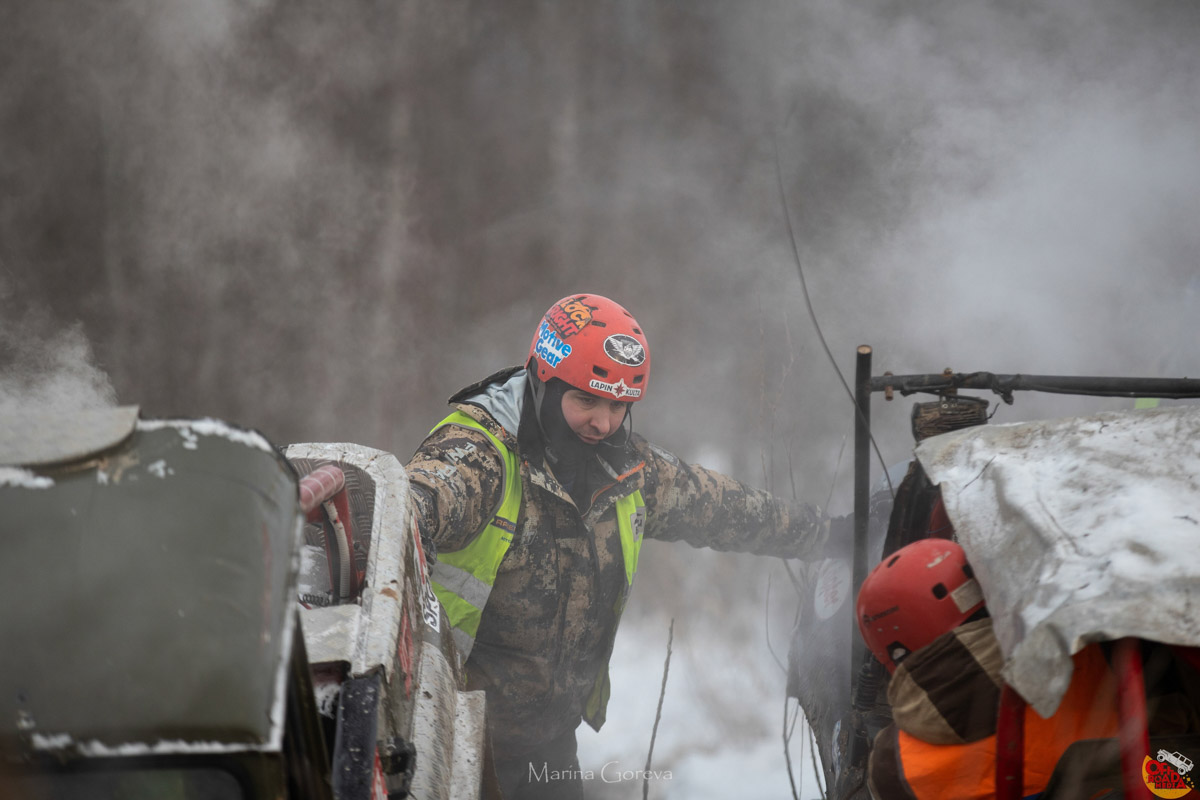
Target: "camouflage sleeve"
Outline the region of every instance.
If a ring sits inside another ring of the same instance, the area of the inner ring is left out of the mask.
[[[647,468],[647,536],[659,540],[687,542],[693,546],[790,558],[812,557],[823,550],[829,535],[829,523],[819,507],[809,504],[791,503],[701,466],[685,464],[668,451],[647,443],[643,447]]]
[[[439,552],[457,551],[467,545],[483,528],[501,502],[503,490],[503,463],[499,453],[483,433],[455,425],[447,425],[432,433],[421,445],[405,467],[412,486],[411,495],[418,517],[418,525],[422,536],[433,541]]]

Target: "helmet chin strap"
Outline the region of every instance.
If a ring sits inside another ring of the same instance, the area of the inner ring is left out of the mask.
[[[541,418],[541,413],[542,405],[546,390],[546,385],[542,382],[537,373],[537,368],[536,361],[531,358],[526,367],[532,396],[534,403],[535,418],[538,420],[539,429],[542,427]],[[543,429],[543,436],[545,432]]]

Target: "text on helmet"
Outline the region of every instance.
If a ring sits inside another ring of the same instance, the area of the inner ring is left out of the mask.
[[[547,313],[545,317],[562,337],[566,338],[577,333],[591,323],[592,319],[591,309],[581,301],[581,297],[567,299],[555,304]]]
[[[544,320],[539,327],[537,343],[534,348],[535,354],[545,360],[551,368],[556,368],[561,361],[570,356],[572,349],[570,345],[563,342]]]
[[[589,382],[590,388],[609,393],[619,399],[625,397],[635,398],[640,396],[643,391],[639,388],[632,388],[625,385],[623,379],[615,383],[608,383],[594,379]]]

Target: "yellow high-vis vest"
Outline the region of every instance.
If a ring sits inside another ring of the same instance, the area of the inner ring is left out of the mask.
[[[458,425],[482,432],[495,447],[502,458],[504,467],[504,488],[501,502],[490,521],[467,546],[457,551],[439,552],[431,573],[432,590],[445,609],[452,628],[452,635],[464,662],[471,652],[483,611],[494,584],[499,567],[511,544],[521,506],[522,486],[518,456],[479,422],[461,411],[455,411],[435,426],[433,432],[446,425]],[[636,522],[645,516],[645,504],[640,490],[616,501],[615,509],[625,569],[626,583],[615,604],[615,618],[604,662],[591,691],[584,710],[584,719],[597,731],[603,723],[610,692],[608,664],[617,626],[625,606],[637,567],[643,526]]]

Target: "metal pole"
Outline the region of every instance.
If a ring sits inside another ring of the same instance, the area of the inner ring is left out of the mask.
[[[857,593],[867,574],[867,542],[869,514],[870,436],[870,388],[872,348],[868,345],[860,345],[857,349],[855,388],[856,415],[854,459],[854,539],[852,573],[852,591],[850,599],[853,608],[856,603]],[[865,647],[857,633],[857,621],[851,630],[852,642],[851,680],[856,682]]]
[[[1024,726],[1026,702],[1015,689],[1005,683],[1002,688],[997,720],[996,739],[997,755],[995,781],[995,800],[1019,800],[1024,797],[1024,753],[1025,747]]]
[[[868,379],[870,391],[884,391],[889,387],[904,394],[915,392],[933,392],[952,388],[986,390],[1007,393],[1015,391],[1035,391],[1047,393],[1121,397],[1190,398],[1200,396],[1200,379],[1028,375],[975,372],[973,373],[897,375],[878,376]]]
[[[852,780],[856,770],[865,770],[867,754],[869,747],[861,715],[857,713],[860,672],[864,663],[866,649],[857,629],[857,593],[866,575],[866,546],[869,517],[870,429],[870,408],[871,346],[861,344],[857,349],[855,388],[854,507],[854,536],[852,566],[852,585],[849,599],[852,621],[847,634],[851,637],[849,678],[852,715],[845,721],[851,722],[847,744],[846,763],[849,767],[839,770],[838,792],[832,793],[830,797],[847,798],[856,790],[845,791],[845,782]]]
[[[1151,794],[1143,778],[1142,766],[1146,755],[1150,754],[1150,742],[1148,734],[1144,676],[1139,639],[1127,637],[1117,640],[1113,650],[1113,666],[1118,680],[1118,703],[1120,726],[1118,735],[1124,792],[1124,797],[1133,800],[1151,800]]]

